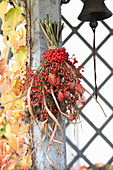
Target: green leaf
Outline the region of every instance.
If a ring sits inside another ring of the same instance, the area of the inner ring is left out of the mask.
[[[6,124],[4,126],[1,130],[3,132],[7,131],[6,130],[6,125],[8,124],[7,120],[5,120]]]
[[[21,68],[25,63],[27,59],[27,46],[21,46],[19,50],[17,52],[15,49],[13,50],[14,54],[15,60],[19,66]],[[16,52],[15,53],[15,51],[16,51]]]
[[[6,16],[6,19],[9,25],[13,28],[15,28],[17,24],[18,20],[19,22],[20,15],[21,15],[23,11],[22,11],[21,7],[17,6],[16,8],[11,8],[8,12]]]

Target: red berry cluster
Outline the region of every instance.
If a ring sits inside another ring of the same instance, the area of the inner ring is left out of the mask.
[[[74,110],[71,119],[76,119],[78,109],[76,103],[82,96],[84,91],[80,83],[80,80],[82,77],[80,70],[83,66],[78,66],[80,67],[76,68],[75,63],[78,63],[77,62],[76,58],[74,58],[72,63],[69,59],[69,55],[66,51],[64,47],[62,49],[58,48],[58,49],[54,51],[50,49],[46,54],[44,52],[43,57],[43,59],[47,59],[43,62],[41,61],[42,63],[39,69],[35,72],[34,72],[30,69],[26,69],[26,78],[22,79],[25,81],[21,85],[20,89],[21,91],[25,90],[30,87],[31,81],[33,78],[33,82],[31,90],[31,103],[34,113],[38,115],[39,120],[42,120],[50,118],[45,108],[44,102],[44,98],[45,98],[47,105],[47,106],[52,113],[56,116],[58,112],[58,109],[51,94],[51,89],[52,89],[59,105],[63,113],[64,112],[71,113],[72,109]],[[26,100],[26,105],[27,103],[27,98]],[[65,64],[68,63],[68,66]]]
[[[63,47],[62,49],[58,48],[54,51],[50,49],[49,50],[47,53],[43,53],[43,59],[47,59],[47,62],[53,63],[57,62],[62,65],[63,63],[63,61],[67,61],[68,59],[69,54],[67,53],[65,48]]]

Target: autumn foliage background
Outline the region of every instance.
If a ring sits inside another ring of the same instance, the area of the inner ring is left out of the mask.
[[[21,7],[17,5],[16,0],[13,0],[13,5],[7,0],[3,0],[0,4],[0,17],[2,21],[3,38],[3,42],[6,47],[1,51],[0,62],[0,99],[0,104],[1,102],[0,109],[0,169],[10,170],[13,169],[28,169],[32,164],[30,152],[30,147],[28,129],[28,125],[24,123],[24,105],[23,98],[20,97],[19,87],[23,77],[25,77],[21,70],[25,70],[25,64],[27,60],[26,32],[25,30],[26,22],[25,17],[23,11]]]

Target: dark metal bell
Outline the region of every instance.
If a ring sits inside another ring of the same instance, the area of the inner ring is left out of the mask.
[[[112,16],[112,14],[110,10],[108,9],[104,3],[104,0],[85,0],[84,6],[81,13],[80,14],[78,18],[79,20],[84,21],[90,21],[90,26],[92,29],[94,34],[93,47],[93,53],[94,63],[94,67],[95,83],[95,94],[97,100],[97,98],[98,92],[96,80],[96,63],[95,48],[95,31],[98,24],[97,20],[98,21],[103,20],[108,18]]]
[[[112,16],[112,15],[111,11],[107,8],[104,2],[104,0],[85,0],[84,6],[82,11],[79,16],[78,19],[82,21],[92,21],[92,18],[95,18],[96,21],[98,21],[106,19]]]

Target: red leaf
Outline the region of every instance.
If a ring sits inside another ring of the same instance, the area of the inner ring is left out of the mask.
[[[60,90],[58,93],[58,99],[61,103],[62,101],[63,103],[64,99],[68,99],[70,96],[70,92],[68,91],[64,93],[63,94]]]
[[[61,102],[63,102],[65,98],[64,94],[60,91],[58,93],[58,100]]]
[[[59,77],[57,77],[55,76],[57,75],[50,73],[48,77],[48,82],[52,85],[57,85],[61,82],[60,81]]]
[[[57,77],[56,80],[56,85],[59,85],[60,81],[59,77]]]
[[[65,100],[66,98],[67,100],[70,96],[70,92],[68,91],[64,93]]]
[[[76,92],[75,93],[76,95],[84,92],[85,91],[81,84],[76,84],[75,88]]]

